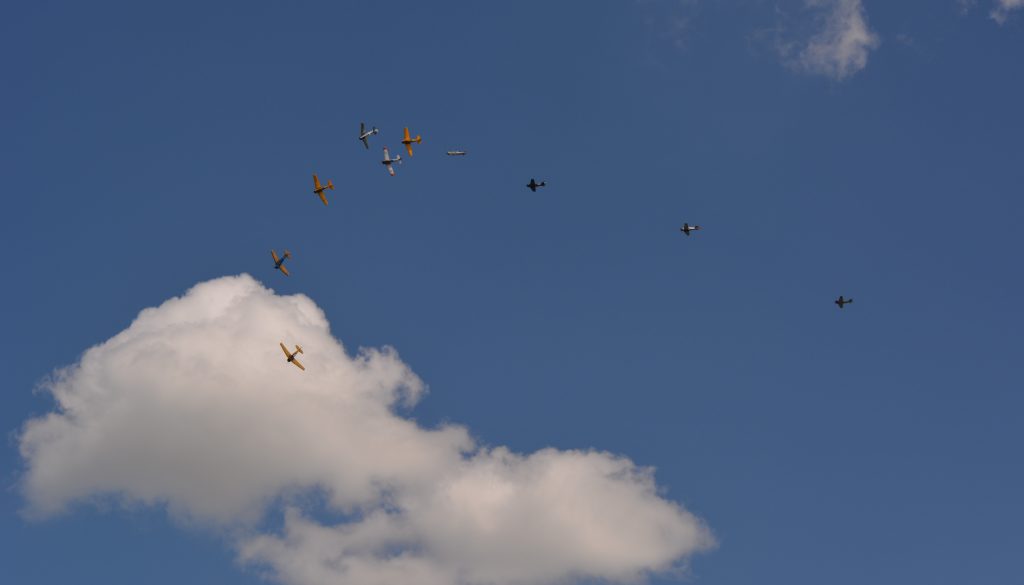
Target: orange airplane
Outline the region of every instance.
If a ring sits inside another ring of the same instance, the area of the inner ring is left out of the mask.
[[[412,143],[421,144],[421,136],[417,135],[415,138],[411,138],[410,133],[407,126],[404,130],[404,138],[401,143],[406,146],[408,154],[411,157],[413,154],[413,150]]]
[[[330,179],[327,185],[321,185],[316,174],[313,175],[314,184],[314,188],[313,192],[318,195],[325,205],[329,205],[327,199],[324,193],[324,191],[328,189],[333,190],[334,188],[333,184]]]
[[[301,370],[305,371],[304,367],[298,360],[296,356],[301,353],[304,353],[301,347],[297,343],[295,352],[289,352],[283,342],[279,343],[282,350],[286,356],[288,362],[293,364]]]
[[[275,250],[272,250],[272,255],[274,262],[274,268],[280,270],[285,276],[289,276],[289,273],[287,269],[284,265],[285,260],[287,260],[290,256],[290,252],[287,250],[284,251],[283,256],[279,258]]]

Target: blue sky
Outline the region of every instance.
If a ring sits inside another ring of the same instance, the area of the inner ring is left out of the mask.
[[[170,521],[160,507],[79,506],[52,519],[25,520],[18,439],[23,423],[54,408],[48,394],[32,391],[49,373],[126,328],[139,313],[208,279],[247,272],[281,294],[306,293],[325,311],[333,333],[350,348],[391,345],[431,389],[409,415],[428,428],[449,421],[467,425],[479,442],[527,453],[546,447],[604,449],[654,468],[663,495],[705,520],[719,546],[690,559],[690,583],[1007,583],[1018,579],[1023,505],[1020,309],[1024,166],[1024,10],[1006,12],[1002,24],[990,17],[994,2],[862,2],[867,28],[879,40],[843,79],[794,59],[826,25],[830,7],[782,1],[426,3],[398,0],[386,3],[180,3],[159,7],[128,3],[23,3],[0,20],[3,77],[0,240],[7,256],[1,423],[10,438],[0,457],[6,489],[0,495],[0,581],[16,583],[260,583],[259,572],[238,565],[223,533]],[[378,162],[382,144],[396,149],[405,124],[425,140],[392,180]],[[312,171],[338,185],[325,209],[309,190]],[[291,278],[273,272],[268,249],[291,249]],[[368,153],[354,137],[361,119],[382,128]],[[683,220],[705,226],[690,239],[677,232]],[[534,195],[522,186],[533,176],[550,184]],[[857,300],[840,313],[831,302],[840,293]],[[470,151],[463,159],[443,155],[454,147]]]

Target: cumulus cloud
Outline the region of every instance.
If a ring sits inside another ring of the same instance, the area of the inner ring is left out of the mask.
[[[800,71],[827,76],[839,80],[848,78],[866,67],[870,51],[876,49],[880,43],[878,36],[868,28],[866,15],[861,0],[805,0],[804,5],[816,13],[817,31],[806,40],[798,41],[778,41],[777,47],[787,64]]]
[[[331,333],[324,313],[306,296],[278,296],[247,275],[200,283],[182,296],[146,310],[123,332],[85,352],[78,363],[55,373],[46,386],[58,405],[56,411],[25,423],[19,445],[26,465],[22,486],[29,514],[46,518],[76,503],[112,498],[130,505],[161,505],[178,518],[222,528],[244,564],[259,568],[277,580],[294,585],[347,584],[371,585],[415,580],[422,585],[481,584],[539,584],[586,578],[625,582],[678,567],[691,555],[714,544],[702,521],[659,493],[652,471],[607,452],[543,450],[528,455],[476,444],[464,427],[451,424],[428,430],[400,413],[402,406],[413,406],[424,394],[424,385],[391,349],[365,350],[351,356]],[[303,345],[305,373],[285,364],[277,342]],[[268,513],[283,501],[286,510],[280,531],[265,529]]]
[[[1008,17],[1010,12],[1017,9],[1024,8],[1024,0],[995,0],[995,6],[991,12],[991,17],[1002,25]]]

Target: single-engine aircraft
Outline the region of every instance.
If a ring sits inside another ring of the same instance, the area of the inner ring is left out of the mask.
[[[285,260],[286,260],[290,257],[290,253],[288,250],[284,250],[283,256],[279,258],[275,250],[272,250],[272,255],[274,262],[274,268],[281,271],[285,276],[289,276],[289,273],[287,269],[284,265]]]
[[[328,205],[327,199],[324,193],[324,191],[328,189],[333,190],[334,188],[333,184],[330,179],[327,185],[321,185],[316,174],[313,174],[314,186],[313,192],[318,195],[324,204],[324,205]]]
[[[531,191],[536,192],[538,187],[546,187],[546,181],[542,181],[538,184],[532,177],[530,183],[526,185]]]
[[[853,299],[845,299],[841,294],[834,302],[841,310],[845,304],[853,303]]]
[[[451,151],[447,151],[446,155],[451,156],[464,156],[468,153],[465,151],[457,150],[453,150]]]
[[[369,149],[368,138],[373,135],[378,134],[379,130],[375,127],[368,131],[367,131],[365,127],[365,123],[361,122],[360,125],[360,131],[359,138],[367,149]]]
[[[404,138],[402,142],[406,147],[409,157],[413,156],[413,150],[412,143],[421,144],[421,136],[417,135],[415,138],[411,138],[410,133],[407,126],[404,130]]]
[[[304,353],[302,348],[297,343],[296,346],[295,352],[289,352],[283,342],[279,342],[280,346],[287,358],[287,362],[292,363],[301,370],[305,371],[304,367],[299,361],[296,356],[299,354]]]
[[[391,176],[395,176],[395,171],[392,163],[401,163],[401,159],[400,155],[396,155],[393,159],[390,156],[388,147],[385,146],[383,149],[384,153],[384,158],[381,162],[385,165],[388,171]]]
[[[680,229],[686,236],[690,236],[692,230],[693,231],[700,230],[702,226],[696,225],[691,226],[687,223],[685,221],[683,225]]]

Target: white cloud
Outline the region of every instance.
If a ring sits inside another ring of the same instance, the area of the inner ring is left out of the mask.
[[[674,569],[689,556],[712,545],[712,538],[702,523],[684,508],[660,496],[650,470],[605,452],[544,450],[528,455],[476,445],[465,428],[453,425],[427,430],[394,411],[399,404],[413,405],[424,393],[424,386],[392,350],[365,350],[352,358],[331,334],[324,313],[305,295],[278,296],[245,274],[199,284],[182,296],[145,311],[123,332],[84,353],[79,363],[57,373],[49,386],[59,410],[26,423],[19,442],[26,466],[22,484],[29,514],[42,517],[59,513],[75,502],[114,497],[128,504],[164,505],[177,517],[224,528],[245,563],[262,568],[278,580],[295,585],[330,583],[370,585],[414,580],[422,585],[551,583],[579,577],[630,582],[648,573]],[[279,500],[288,506],[282,533],[259,532],[268,511]],[[286,364],[276,342],[302,344],[305,373]],[[310,490],[324,495],[326,510],[308,506]],[[343,514],[346,521],[323,522],[325,514]]]
[[[996,7],[990,13],[992,18],[1001,24],[1005,22],[1008,17],[1010,12],[1017,9],[1024,8],[1024,0],[995,0]]]
[[[818,13],[818,31],[806,41],[778,43],[778,48],[789,65],[804,72],[823,75],[839,80],[846,79],[866,67],[870,51],[876,49],[880,43],[878,36],[869,29],[861,0],[805,0],[805,5]]]

